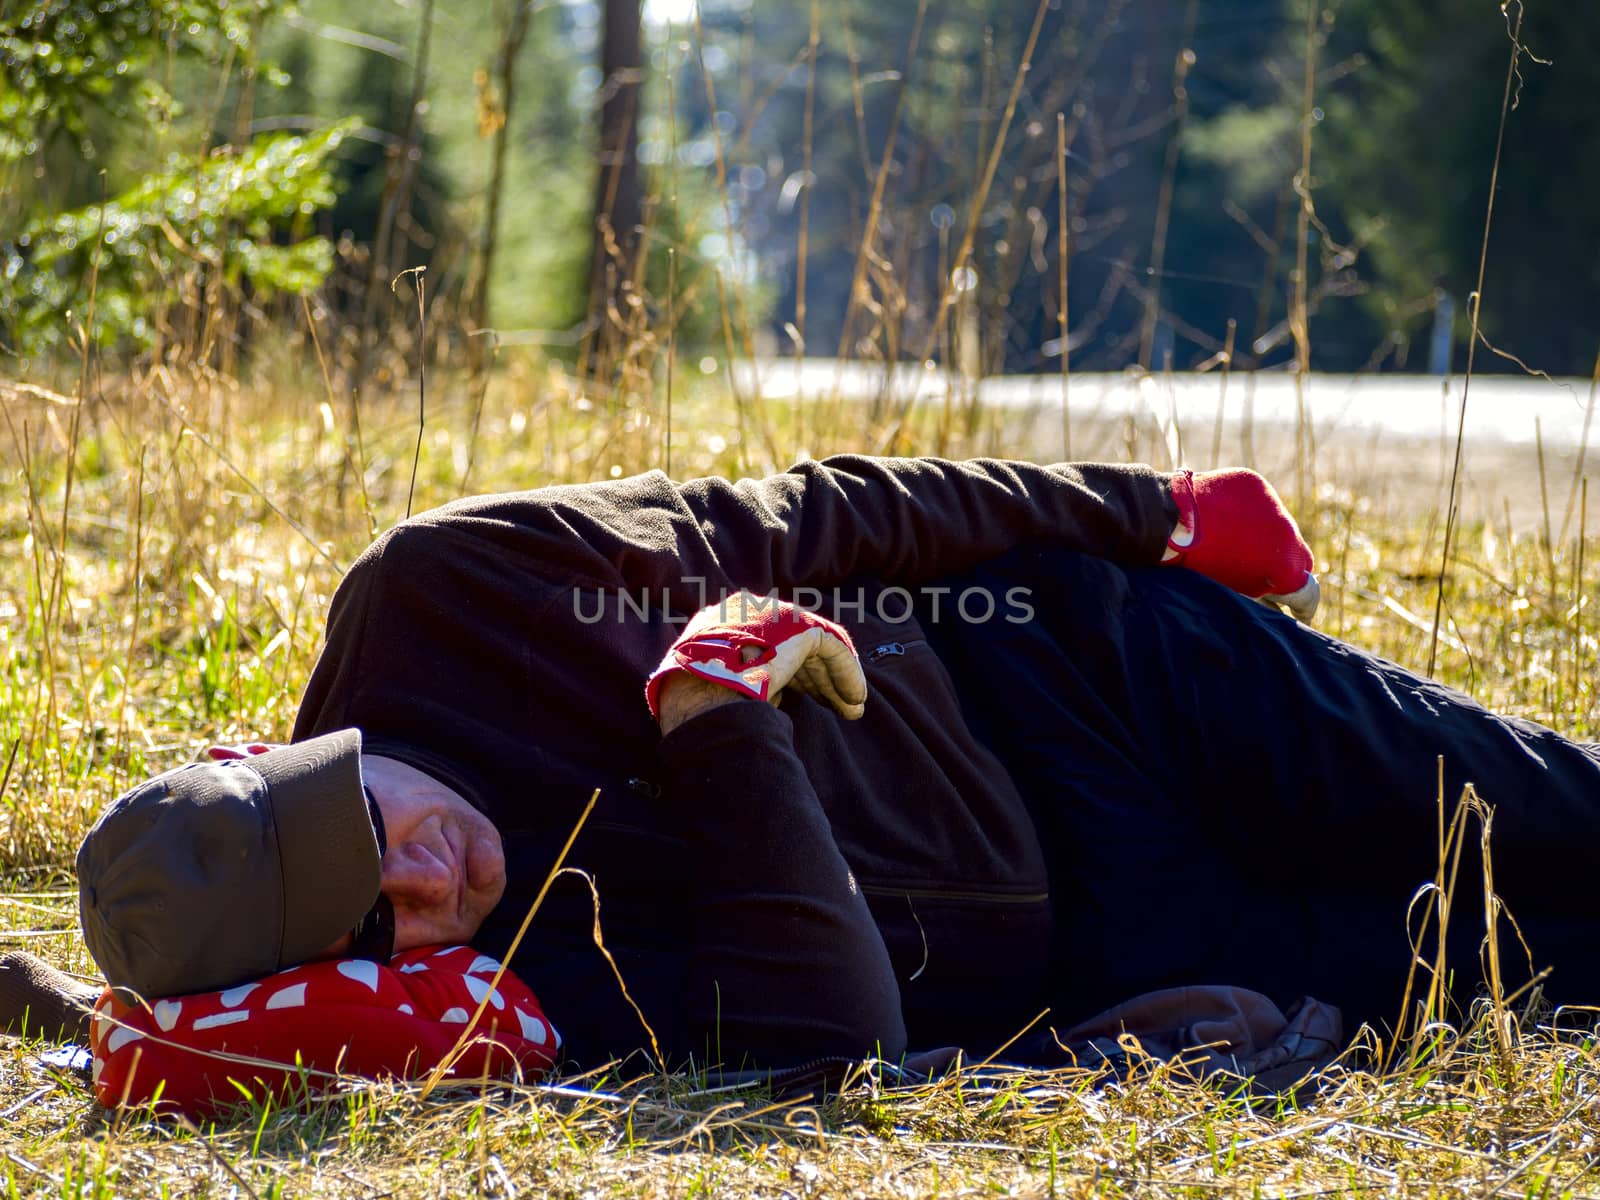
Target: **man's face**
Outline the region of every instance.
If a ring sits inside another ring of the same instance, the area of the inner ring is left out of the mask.
[[[395,951],[433,944],[465,943],[472,938],[504,892],[506,881],[504,856],[500,835],[488,819],[456,792],[409,765],[383,756],[362,754],[362,774],[382,813],[388,845],[382,861],[381,890],[395,906]]]

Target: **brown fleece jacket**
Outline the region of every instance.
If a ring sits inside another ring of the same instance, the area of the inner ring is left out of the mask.
[[[497,953],[517,926],[593,789],[602,797],[568,862],[593,880],[603,938],[631,995],[669,1058],[781,1066],[824,1055],[898,1054],[907,1043],[976,1045],[1013,1031],[1037,1011],[1051,916],[1038,836],[1004,768],[968,731],[950,678],[923,637],[923,622],[984,619],[985,600],[937,593],[937,580],[1027,544],[1073,549],[1131,564],[1156,562],[1177,516],[1166,479],[1144,467],[837,457],[760,480],[671,482],[663,474],[460,501],[396,526],[357,561],[335,596],[324,651],[302,702],[295,738],[358,725],[370,750],[403,759],[453,786],[494,819],[506,841],[510,886],[478,943]],[[643,702],[643,682],[693,611],[735,587],[792,594],[847,626],[865,662],[870,690],[865,719],[846,723],[805,697],[718,707],[661,738]],[[514,964],[539,994],[578,1062],[591,1065],[650,1042],[595,942],[590,886],[574,873],[557,880]],[[988,619],[1022,618],[1027,598],[997,596]]]

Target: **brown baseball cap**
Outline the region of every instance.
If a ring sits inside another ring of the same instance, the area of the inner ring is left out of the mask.
[[[152,998],[227,987],[305,961],[351,930],[373,905],[380,887],[380,850],[360,775],[360,732],[351,728],[240,759],[189,764],[158,776],[113,801],[89,831],[77,855],[80,918],[89,950],[110,984]]]

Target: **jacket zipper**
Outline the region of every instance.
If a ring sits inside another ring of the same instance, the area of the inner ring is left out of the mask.
[[[881,644],[870,651],[866,656],[866,662],[875,663],[885,658],[905,655],[910,647],[925,644],[921,638],[906,642],[889,642]]]
[[[990,892],[951,890],[936,888],[909,888],[857,883],[862,894],[916,899],[950,900],[1005,904],[1036,904],[1048,901],[1050,895],[1046,892],[1015,894]]]

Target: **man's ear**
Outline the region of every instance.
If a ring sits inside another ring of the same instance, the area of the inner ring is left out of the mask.
[[[235,760],[265,753],[281,744],[270,744],[257,742],[234,746],[210,746],[204,753],[206,758],[213,761]]]

